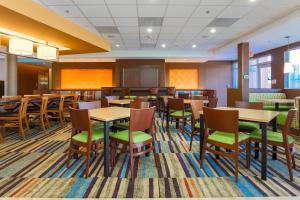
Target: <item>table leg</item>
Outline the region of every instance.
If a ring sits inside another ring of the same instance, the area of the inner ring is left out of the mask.
[[[109,176],[109,164],[110,160],[109,143],[109,122],[105,121],[107,122],[104,122],[104,176],[107,177]]]
[[[1,127],[0,125],[1,128],[0,129],[0,141],[1,143],[4,142],[5,130],[4,124],[0,122]]]
[[[200,143],[199,141],[200,147],[200,161],[201,159],[203,145],[204,135],[204,115],[201,114],[200,117],[199,121],[200,119]]]
[[[275,102],[275,110],[278,111],[279,111],[279,103],[277,102]]]
[[[276,132],[277,130],[277,118],[275,117],[272,121],[272,131]],[[272,158],[273,160],[277,160],[277,153],[272,153]],[[272,147],[274,152],[275,151],[277,150],[277,146],[274,146]]]
[[[266,180],[267,178],[267,123],[263,123],[261,124],[262,128],[262,138],[261,155],[261,176],[262,180]]]

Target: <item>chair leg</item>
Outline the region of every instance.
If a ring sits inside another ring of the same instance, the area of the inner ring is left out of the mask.
[[[234,156],[235,162],[235,182],[238,182],[238,176],[239,170],[238,172],[239,168],[238,157],[238,152],[239,154],[238,150],[234,153],[237,155]]]
[[[26,140],[25,132],[24,131],[23,126],[23,122],[21,119],[19,122],[19,129],[20,133],[24,140]]]
[[[157,158],[155,146],[154,141],[152,144],[153,148],[152,146],[153,150],[152,148],[154,159],[156,168],[158,166],[157,163]]]
[[[292,160],[293,168],[296,169],[296,166],[295,157],[293,153],[291,157],[292,157]]]
[[[206,148],[207,148],[206,145],[207,145],[206,142],[207,138],[205,136],[204,138],[202,146],[203,145],[202,149],[203,147],[202,151],[200,164],[200,168],[203,168],[203,163],[205,158]]]
[[[255,142],[255,146],[256,150],[255,148],[255,154],[254,158],[257,159],[259,158],[259,143],[257,142]]]
[[[40,120],[41,126],[44,132],[46,129],[44,121],[44,118],[42,114],[40,116]]]
[[[48,117],[48,115],[46,113],[45,116],[44,115],[46,122],[46,123],[48,127],[49,129],[50,127],[50,123]]]
[[[220,151],[220,147],[216,146],[215,145],[215,150],[218,151]],[[216,159],[219,159],[219,155],[217,154],[215,155]]]
[[[63,115],[60,111],[59,113],[59,117],[61,125],[65,124],[64,123],[63,120],[63,116],[61,115]]]
[[[91,152],[90,153],[91,147],[89,147],[87,148],[86,161],[86,171],[85,175],[87,179],[89,175],[90,160],[90,156]]]
[[[293,181],[292,165],[292,160],[291,153],[288,147],[285,147],[286,158],[287,162],[288,170],[290,178],[290,181]]]
[[[25,120],[26,130],[30,133],[28,134],[32,135],[31,128],[30,130],[29,124],[29,120],[26,116]]]
[[[134,181],[135,178],[134,173],[134,161],[133,150],[131,146],[130,149],[130,168],[132,181]]]
[[[72,154],[71,146],[72,148],[72,143],[70,143],[70,146],[68,150],[68,154],[67,167],[68,169],[70,166],[70,162]]]
[[[191,140],[190,143],[189,151],[191,151],[192,147],[193,138],[194,136],[194,132],[192,131],[190,139]]]
[[[246,163],[247,161],[246,166],[249,170],[250,167],[251,161],[251,141],[249,141],[248,143],[247,141],[246,148]]]

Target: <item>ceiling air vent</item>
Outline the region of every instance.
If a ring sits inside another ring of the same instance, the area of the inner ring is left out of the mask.
[[[239,20],[239,18],[216,18],[207,26],[210,27],[229,27]]]

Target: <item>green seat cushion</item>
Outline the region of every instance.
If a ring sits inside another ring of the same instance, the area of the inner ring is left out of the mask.
[[[275,110],[275,105],[264,105],[263,108],[264,110],[268,110],[273,111]]]
[[[235,134],[233,133],[223,132],[219,131],[215,131],[215,132],[208,136],[208,139],[213,141],[218,142],[225,144],[231,145],[235,144]],[[240,142],[249,138],[249,136],[243,133],[239,133],[238,136],[238,142]]]
[[[133,136],[133,143],[138,144],[136,143],[141,143],[146,141],[152,139],[152,137],[151,135],[141,131],[135,131],[137,132],[132,132]],[[129,130],[125,130],[123,131],[117,132],[110,135],[111,138],[113,138],[124,141],[129,142]]]
[[[136,96],[124,96],[124,99],[136,99]]]
[[[184,111],[174,111],[176,112],[172,112],[170,115],[170,116],[177,117],[181,117],[182,116],[182,112]],[[185,110],[184,115],[186,117],[191,116],[192,113],[190,112],[186,112]]]
[[[157,100],[157,96],[148,96],[148,99],[151,100]]]
[[[88,139],[88,133],[85,131],[82,132],[77,134],[72,137],[72,139],[78,141],[78,142],[87,143]],[[94,141],[99,140],[104,138],[104,134],[103,131],[96,130],[92,130],[92,141]]]
[[[239,129],[246,130],[255,130],[260,128],[259,124],[254,122],[239,121]]]
[[[286,119],[288,114],[288,111],[283,111],[282,113],[281,111],[277,117],[277,124],[284,126],[285,124]]]
[[[116,123],[112,126],[123,129],[128,129],[129,127],[129,122],[120,122]]]
[[[290,110],[293,106],[287,105],[279,105],[279,111],[286,111]]]
[[[198,121],[195,125],[195,129],[196,128],[200,129],[200,123]]]
[[[96,123],[93,123],[92,128],[93,129],[95,130],[99,130],[104,128],[104,123],[100,123],[102,122],[98,123],[100,122]]]
[[[267,140],[269,141],[283,143],[283,137],[282,133],[275,132],[271,131],[267,131]],[[261,130],[257,130],[253,131],[250,135],[250,138],[257,139],[261,139]],[[292,136],[288,136],[288,143],[290,144],[294,142],[295,141],[293,137]]]

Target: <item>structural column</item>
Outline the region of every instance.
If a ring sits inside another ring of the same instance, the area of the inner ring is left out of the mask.
[[[238,44],[238,87],[238,88],[240,91],[240,95],[241,95],[240,99],[241,99],[244,101],[249,101],[249,43],[242,43]]]
[[[7,95],[8,95],[12,96],[17,95],[17,57],[16,55],[8,54],[7,57],[7,82],[6,86],[7,90]]]

